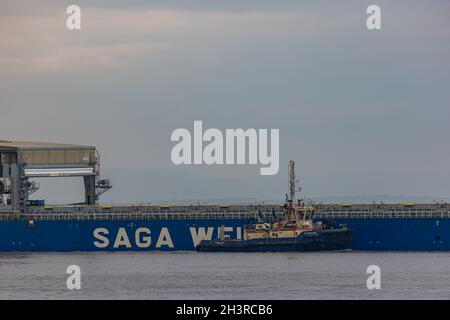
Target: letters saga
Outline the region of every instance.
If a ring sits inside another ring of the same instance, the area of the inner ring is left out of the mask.
[[[127,230],[126,228],[122,227],[118,228],[117,232],[113,232],[104,227],[100,227],[93,230],[93,243],[96,248],[105,249],[111,248],[118,249],[130,249],[134,248],[143,249],[150,248],[153,244],[155,249],[175,249],[174,241],[167,227],[162,227],[159,232],[152,232],[150,228],[146,227],[139,227]],[[228,226],[214,227],[208,226],[210,227],[189,227],[189,231],[192,241],[193,248],[195,248],[203,239],[210,240],[218,233],[220,228],[223,228],[223,232],[237,239],[241,239],[242,235],[242,227],[232,227]],[[153,241],[157,238],[156,242]]]
[[[111,244],[113,248],[133,248],[132,242],[137,248],[149,248],[152,244],[151,230],[146,227],[140,227],[135,229],[134,232],[127,232],[125,228],[122,227],[118,229],[116,236],[111,238],[109,237],[110,233],[108,229],[104,228],[97,228],[92,232],[95,239],[94,244],[97,248],[108,248]],[[173,242],[168,229],[169,228],[163,227],[159,233],[156,243],[155,248],[159,248],[166,246],[169,248],[174,248]]]

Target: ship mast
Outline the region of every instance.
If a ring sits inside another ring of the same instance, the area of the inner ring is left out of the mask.
[[[289,196],[288,201],[291,203],[293,203],[295,199],[296,188],[295,171],[295,162],[291,160],[289,162],[288,169],[289,189]]]
[[[296,192],[301,189],[297,189],[296,184],[297,182],[295,172],[295,162],[292,160],[289,161],[288,170],[288,179],[289,195],[287,195],[287,219],[290,221],[295,220],[295,217],[296,218],[294,205],[295,197]]]

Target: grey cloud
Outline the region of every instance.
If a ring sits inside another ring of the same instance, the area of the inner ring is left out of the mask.
[[[449,158],[450,80],[450,34],[449,3],[444,1],[378,1],[382,8],[383,30],[370,33],[365,27],[365,11],[368,1],[318,2],[284,1],[153,1],[113,2],[81,1],[85,29],[76,35],[63,29],[65,2],[45,2],[45,8],[25,9],[21,1],[10,1],[1,15],[18,22],[28,19],[30,25],[2,25],[0,33],[0,94],[2,138],[60,141],[98,145],[107,173],[116,178],[115,189],[107,200],[123,197],[132,201],[148,197],[149,201],[164,197],[195,198],[204,194],[213,198],[236,197],[240,194],[265,198],[282,197],[286,188],[285,165],[290,157],[297,161],[307,192],[313,197],[396,193],[438,196],[448,195]],[[256,168],[207,168],[175,167],[170,162],[170,132],[179,127],[191,128],[194,120],[203,120],[206,126],[224,129],[241,127],[280,128],[282,165],[279,175],[271,178],[257,176]],[[145,19],[150,12],[159,13],[158,19]],[[15,47],[3,45],[21,39],[25,40]],[[41,68],[33,67],[39,61]]]

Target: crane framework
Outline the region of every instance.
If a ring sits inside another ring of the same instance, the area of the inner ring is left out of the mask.
[[[25,211],[29,196],[39,189],[39,184],[30,179],[34,178],[55,177],[82,177],[85,189],[85,204],[90,205],[96,203],[100,195],[111,188],[110,180],[100,178],[100,159],[95,147],[69,144],[0,140],[0,210]]]

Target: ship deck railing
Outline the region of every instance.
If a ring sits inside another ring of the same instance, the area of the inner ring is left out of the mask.
[[[213,210],[209,211],[195,210],[157,210],[157,209],[146,211],[122,211],[115,209],[112,211],[108,209],[98,210],[89,210],[85,209],[81,210],[68,207],[48,210],[40,208],[31,210],[25,213],[13,212],[15,213],[7,212],[0,213],[0,220],[109,220],[188,220],[211,219],[270,219],[283,217],[283,211],[278,211],[274,212],[268,210],[264,211],[250,210]],[[353,219],[382,218],[386,219],[403,218],[450,218],[450,209],[415,209],[393,210],[366,210],[343,209],[339,210],[319,210],[314,217],[316,220],[325,219]]]
[[[450,210],[391,210],[387,211],[383,210],[373,210],[375,211],[363,210],[360,211],[356,210],[332,210],[330,211],[324,211],[316,213],[315,216],[316,219],[354,219],[383,218],[387,219],[402,218],[450,218]]]
[[[189,213],[161,212],[157,213],[135,212],[131,213],[127,212],[101,213],[88,213],[84,212],[80,213],[69,212],[47,213],[18,213],[0,214],[0,220],[192,220],[215,219],[258,219],[260,218],[267,219],[272,217],[272,213],[261,214],[257,212],[230,212]]]

